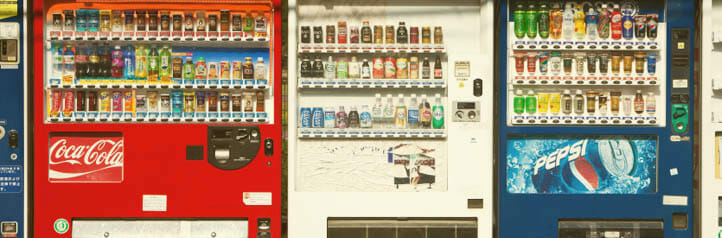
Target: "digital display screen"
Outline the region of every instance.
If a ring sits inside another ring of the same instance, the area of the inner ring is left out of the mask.
[[[457,105],[457,109],[475,109],[476,103],[472,102],[458,102]]]

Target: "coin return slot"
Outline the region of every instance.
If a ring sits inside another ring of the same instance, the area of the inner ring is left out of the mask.
[[[673,223],[673,228],[679,230],[686,230],[688,227],[688,217],[687,213],[673,213],[672,219]]]
[[[250,163],[257,155],[261,146],[260,133],[257,126],[209,126],[208,131],[208,162],[215,167],[225,170],[235,170],[244,167]]]

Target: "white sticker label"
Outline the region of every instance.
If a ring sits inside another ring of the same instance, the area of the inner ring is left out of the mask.
[[[149,211],[166,212],[167,210],[167,195],[143,195],[143,211]]]
[[[675,176],[678,175],[678,170],[677,168],[674,168],[670,169],[670,174],[671,176]]]
[[[458,81],[459,80],[467,80],[470,75],[470,62],[468,61],[458,61],[456,62],[455,63],[455,75]]]
[[[688,204],[687,199],[688,201],[687,196],[678,196],[668,195],[664,195],[663,198],[663,205],[674,206],[687,206]]]
[[[688,80],[686,79],[674,79],[673,82],[673,88],[687,88],[688,86]]]
[[[244,204],[249,206],[260,205],[272,205],[272,193],[268,192],[244,192],[243,195],[243,202]]]

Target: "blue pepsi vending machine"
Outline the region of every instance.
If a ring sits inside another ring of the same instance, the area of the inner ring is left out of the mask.
[[[497,86],[498,110],[498,205],[497,209],[498,235],[502,238],[534,237],[587,238],[693,237],[693,79],[693,40],[695,8],[694,1],[681,0],[597,1],[576,1],[502,0],[498,12],[500,33],[497,40],[498,74]]]
[[[25,93],[26,85],[25,54],[24,50],[26,37],[26,15],[23,1],[0,1],[0,238],[16,237],[18,238],[25,237],[26,199],[26,156],[25,135],[26,121],[25,114],[26,110]]]

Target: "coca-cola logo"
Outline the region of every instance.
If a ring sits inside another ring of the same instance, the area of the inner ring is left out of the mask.
[[[121,182],[123,177],[124,143],[122,137],[73,136],[59,136],[50,138],[49,159],[49,180],[52,182]]]

